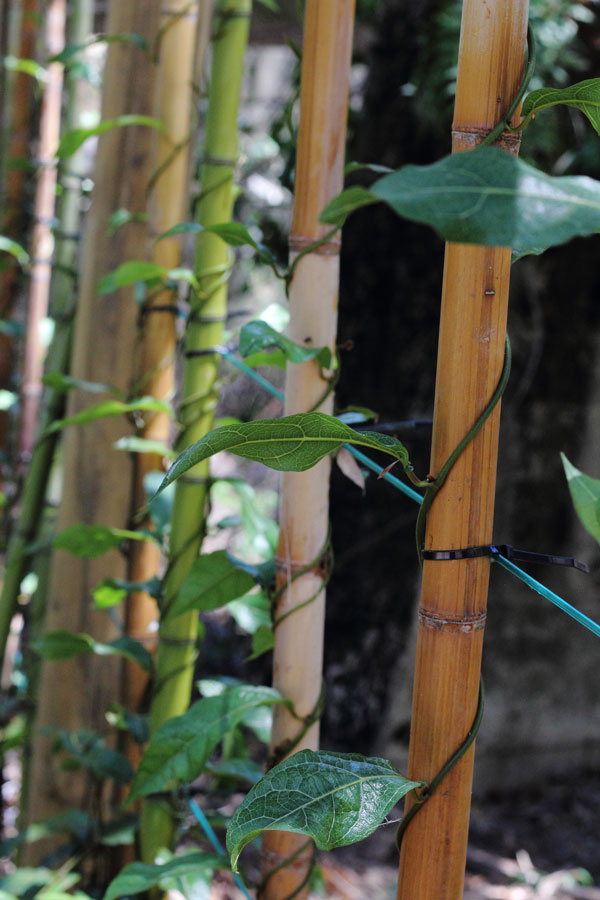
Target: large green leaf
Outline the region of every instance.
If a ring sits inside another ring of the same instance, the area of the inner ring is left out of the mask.
[[[404,465],[409,463],[407,449],[396,438],[368,431],[358,432],[334,418],[322,413],[314,412],[273,419],[267,419],[245,424],[226,426],[212,431],[188,448],[176,459],[159,487],[159,492],[193,466],[216,453],[225,450],[246,458],[261,462],[274,469],[285,471],[305,471],[313,466],[328,454],[338,449],[346,443],[356,444],[385,452],[399,460]]]
[[[164,412],[171,416],[173,415],[173,409],[169,403],[150,396],[145,396],[126,402],[118,400],[109,400],[84,409],[77,413],[55,421],[48,428],[46,433],[52,433],[72,425],[82,425],[91,423],[100,419],[136,412]]]
[[[303,346],[292,341],[284,335],[278,332],[267,323],[261,320],[254,320],[243,326],[240,333],[239,350],[241,357],[246,358],[268,347],[278,347],[284,354],[286,359],[294,363],[301,363],[315,358],[322,367],[327,368],[331,365],[332,356],[329,347],[319,347]]]
[[[151,127],[164,132],[164,125],[158,120],[149,116],[130,114],[120,116],[114,119],[106,120],[95,127],[74,129],[68,132],[62,137],[55,155],[61,160],[72,156],[87,139],[93,136],[97,136],[116,128],[134,125]]]
[[[54,660],[67,659],[79,654],[92,652],[102,656],[111,655],[119,655],[137,663],[146,671],[150,671],[152,664],[152,656],[149,652],[140,642],[128,637],[122,637],[107,643],[99,642],[89,635],[84,633],[76,633],[66,630],[61,630],[47,633],[32,643],[33,650],[48,659]]]
[[[569,462],[566,456],[561,452],[561,457],[573,504],[581,522],[586,530],[600,543],[600,479],[596,479],[586,475]]]
[[[203,870],[210,872],[213,868],[230,869],[225,856],[194,851],[175,858],[163,864],[154,865],[137,862],[126,865],[118,875],[110,883],[104,896],[103,900],[114,900],[119,897],[141,893],[158,884],[165,890],[178,888],[177,880],[183,876],[196,873]]]
[[[248,794],[232,818],[227,834],[226,841],[234,872],[241,851],[245,845],[265,830],[291,831],[307,835],[313,839],[319,849],[326,850],[356,842],[365,838],[377,828],[394,805],[407,793],[423,783],[406,780],[387,760],[332,752],[303,750],[290,757],[271,770]]]
[[[254,578],[222,549],[212,553],[199,556],[194,562],[173,603],[166,611],[164,618],[172,618],[194,609],[207,611],[216,609],[240,597],[251,589],[255,584]]]
[[[498,246],[512,246],[517,257],[539,252],[579,235],[588,235],[600,231],[600,183],[585,177],[551,177],[495,147],[486,147],[470,152],[451,155],[429,166],[409,165],[376,181],[367,193],[374,200],[382,200],[403,217],[432,226],[447,241]],[[341,225],[339,209],[341,205],[346,215],[352,211],[352,202],[343,203],[344,191],[321,215],[323,221]],[[362,196],[355,205],[363,205],[369,200]]]
[[[161,265],[150,261],[140,260],[130,260],[120,265],[114,270],[103,276],[97,284],[96,289],[99,294],[107,294],[124,287],[128,287],[140,282],[150,282],[166,278],[168,269]]]
[[[159,728],[152,737],[137,770],[128,800],[132,801],[147,794],[162,790],[171,779],[187,784],[199,776],[213,749],[228,731],[243,720],[249,712],[260,706],[284,702],[278,692],[271,688],[246,685],[237,685],[216,696],[206,697],[192,705],[184,715],[172,718]]]
[[[525,98],[522,109],[522,117],[526,122],[542,110],[557,105],[567,105],[581,111],[588,119],[596,131],[600,134],[600,78],[592,78],[577,83],[563,89],[543,88],[533,91]]]
[[[148,540],[152,538],[148,532],[114,528],[100,524],[90,525],[83,523],[77,523],[64,529],[54,540],[53,544],[55,548],[62,549],[79,558],[97,558],[112,549],[117,548],[126,540]]]

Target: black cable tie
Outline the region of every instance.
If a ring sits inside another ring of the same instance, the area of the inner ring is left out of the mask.
[[[223,348],[219,346],[208,348],[195,350],[191,349],[184,352],[184,357],[187,359],[203,357],[210,356],[217,354],[222,354]]]
[[[422,556],[423,560],[450,560],[469,559],[481,557],[492,557],[500,555],[510,560],[572,567],[586,573],[590,571],[588,566],[584,563],[571,557],[552,554],[548,554],[519,550],[508,544],[500,545],[490,544],[461,549],[436,551],[432,550],[422,550]]]
[[[227,315],[205,315],[198,313],[190,312],[187,317],[189,322],[196,324],[219,324],[227,321]]]
[[[178,304],[157,304],[155,305],[146,305],[141,308],[142,315],[146,315],[150,313],[161,312],[169,312],[175,315],[184,315],[184,313]]]

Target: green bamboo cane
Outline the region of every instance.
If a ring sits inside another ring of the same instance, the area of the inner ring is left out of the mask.
[[[56,390],[48,390],[45,395],[44,404],[40,420],[40,437],[35,445],[24,483],[19,515],[8,546],[3,586],[0,596],[0,657],[4,656],[5,646],[21,583],[30,554],[28,548],[36,536],[59,432],[44,436],[45,429],[54,420],[62,417],[64,410],[65,392]],[[69,366],[72,330],[76,299],[76,283],[77,237],[80,230],[80,212],[81,180],[84,173],[84,161],[81,154],[75,154],[68,163],[68,170],[63,170],[60,176],[61,192],[56,239],[56,250],[51,293],[51,314],[55,321],[55,333],[48,353],[46,370],[67,373]],[[83,44],[93,28],[93,0],[79,0],[73,5],[69,25],[69,44]],[[77,85],[76,70],[69,70],[66,80],[67,101],[64,128],[68,131],[79,126],[84,103]]]
[[[233,173],[238,150],[237,117],[252,0],[219,0],[215,14],[213,53],[200,194],[197,218],[205,226],[227,222],[231,217],[233,201]],[[193,297],[186,335],[183,389],[180,413],[182,428],[177,447],[179,452],[207,433],[212,427],[216,402],[217,355],[209,351],[221,342],[227,302],[227,277],[231,263],[229,249],[217,235],[200,233],[196,247],[195,270],[200,289]],[[151,734],[169,719],[186,711],[190,700],[198,630],[198,613],[193,612],[160,622],[154,692],[150,716]],[[174,503],[169,563],[164,585],[163,615],[173,602],[198,553],[204,533],[208,488],[208,466],[202,462],[177,483]],[[170,806],[161,800],[149,799],[143,805],[140,838],[141,856],[144,861],[153,862],[159,849],[171,844],[173,833],[173,815]]]

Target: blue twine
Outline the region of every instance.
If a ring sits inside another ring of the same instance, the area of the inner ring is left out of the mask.
[[[553,592],[502,555],[495,555],[492,559],[524,583],[533,590],[552,603],[596,636],[600,637],[600,625]],[[410,487],[375,463],[371,459],[351,445],[346,444],[345,448],[363,465],[391,484],[415,502],[421,504],[423,499],[421,495]],[[223,348],[220,352],[223,357],[260,384],[268,391],[283,401],[285,396],[265,379]]]
[[[188,798],[188,805],[205,833],[210,843],[217,852],[222,855],[226,855],[225,851],[202,810],[193,798]],[[248,900],[255,900],[248,891],[241,878],[238,874],[233,873],[233,878],[236,884]]]

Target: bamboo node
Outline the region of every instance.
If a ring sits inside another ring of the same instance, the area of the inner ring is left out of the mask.
[[[429,610],[421,608],[418,615],[419,623],[425,628],[437,631],[443,631],[447,633],[465,634],[479,631],[484,629],[487,616],[486,610],[471,616],[442,616]]]
[[[486,139],[490,133],[490,129],[452,129],[452,145],[453,151],[460,150],[470,150],[475,148]],[[518,156],[521,140],[521,133],[512,133],[504,130],[496,139],[494,143],[502,149],[507,151]]]
[[[289,247],[290,253],[299,253],[306,251],[312,254],[331,256],[339,255],[341,244],[341,237],[337,236],[330,239],[322,243],[316,244],[315,239],[303,236],[290,235],[289,242]]]

